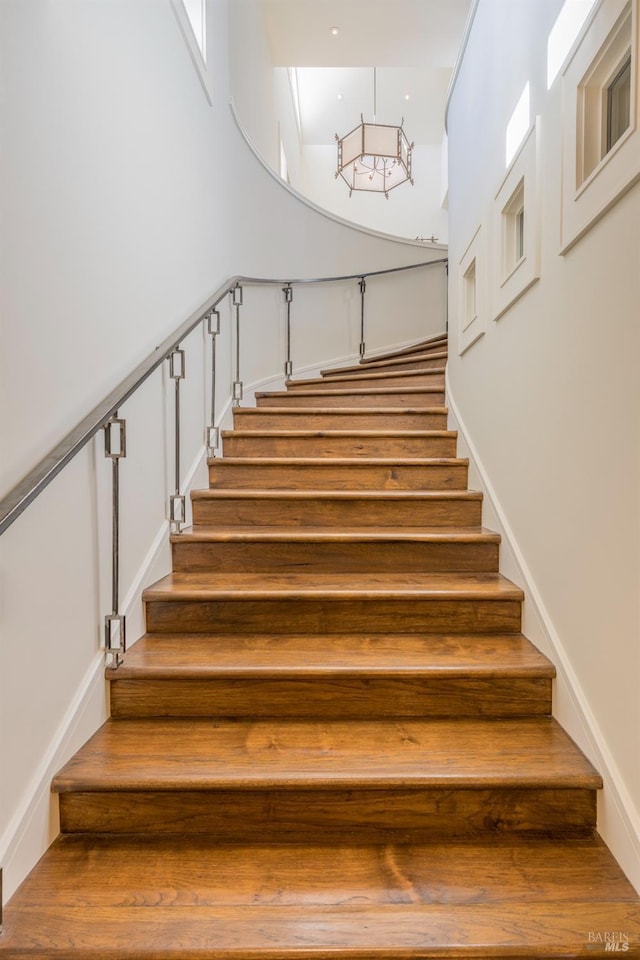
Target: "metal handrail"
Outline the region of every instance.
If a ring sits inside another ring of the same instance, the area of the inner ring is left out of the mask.
[[[447,263],[447,257],[400,267],[333,277],[288,279],[258,278],[237,275],[220,286],[211,297],[170,335],[56,445],[34,468],[0,500],[0,535],[6,531],[12,524],[92,438],[104,427],[117,411],[170,355],[178,346],[218,305],[237,285],[293,285],[336,282],[361,279]]]

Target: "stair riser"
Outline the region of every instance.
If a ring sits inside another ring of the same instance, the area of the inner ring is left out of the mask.
[[[372,465],[356,462],[352,464],[334,464],[321,462],[310,464],[237,464],[219,459],[209,465],[209,485],[215,489],[273,489],[308,490],[313,489],[342,490],[465,490],[468,482],[468,468],[466,464],[444,465]]]
[[[363,671],[361,676],[320,676],[311,678],[255,679],[222,677],[208,680],[152,680],[115,679],[111,685],[111,714],[117,718],[187,717],[270,717],[338,719],[412,717],[511,717],[548,715],[551,708],[551,680],[534,678],[473,678],[433,679],[380,677]]]
[[[365,437],[313,436],[303,437],[269,436],[263,437],[245,436],[240,433],[232,436],[225,436],[223,440],[223,456],[236,457],[291,457],[330,458],[334,457],[373,458],[423,458],[456,457],[456,437]]]
[[[295,411],[283,413],[273,412],[266,409],[254,413],[247,410],[237,409],[234,414],[234,430],[386,430],[447,430],[447,413],[417,412],[396,413],[388,412],[355,414],[339,412],[301,412]]]
[[[292,542],[222,542],[174,542],[172,546],[173,554],[173,568],[175,572],[213,571],[242,572],[301,572],[307,570],[312,573],[355,572],[498,572],[498,543],[446,543],[376,542],[334,543],[314,541]]]
[[[294,393],[298,390],[319,389],[369,389],[420,386],[432,386],[444,388],[445,378],[443,373],[434,371],[426,373],[416,372],[409,372],[403,375],[385,374],[376,375],[372,372],[357,374],[351,377],[339,377],[338,373],[334,377],[323,379],[314,379],[311,386],[310,380],[291,381],[287,383],[287,390]]]
[[[405,408],[445,406],[445,391],[436,389],[423,393],[409,393],[391,392],[377,395],[368,393],[352,393],[326,394],[321,390],[318,395],[305,395],[297,390],[286,393],[256,394],[256,403],[258,407],[280,407],[289,405],[297,407],[313,408],[340,407],[348,406],[359,407],[395,408],[400,407]]]
[[[404,524],[412,526],[475,526],[481,523],[481,500],[388,501],[382,500],[344,500],[254,499],[229,498],[211,499],[193,499],[193,525],[203,524],[272,525],[300,527],[310,526],[396,526]]]
[[[501,788],[468,789],[463,787],[411,789],[401,787],[376,790],[341,789],[229,790],[194,792],[171,790],[155,792],[134,791],[116,800],[111,792],[70,793],[59,796],[62,833],[84,833],[216,836],[221,842],[268,841],[273,840],[335,842],[343,841],[408,842],[438,838],[502,836],[511,833],[568,837],[590,836],[595,828],[595,792],[587,789]]]
[[[396,360],[392,362],[386,361],[372,361],[368,364],[362,364],[357,368],[328,370],[321,371],[322,376],[328,378],[334,377],[348,372],[357,375],[360,371],[364,374],[376,371],[390,373],[409,370],[440,369],[446,365],[447,359],[442,350],[433,351],[431,356],[425,351],[417,356],[416,360],[409,358]]]
[[[521,604],[515,600],[442,600],[438,599],[350,598],[300,599],[287,597],[280,599],[249,599],[198,601],[146,601],[147,632],[168,633],[200,633],[211,632],[228,633],[333,634],[366,632],[372,634],[393,632],[398,633],[514,633],[520,630]]]

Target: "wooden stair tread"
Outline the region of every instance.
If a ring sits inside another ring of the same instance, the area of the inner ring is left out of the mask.
[[[545,717],[502,720],[465,719],[337,720],[254,720],[194,719],[108,720],[53,779],[53,790],[58,793],[108,791],[196,791],[288,789],[324,790],[336,787],[343,789],[487,788],[599,789],[603,780],[554,719]]]
[[[421,376],[428,377],[435,377],[444,375],[445,371],[445,366],[440,367],[428,368],[419,368],[415,370],[389,372],[381,373],[377,371],[369,373],[359,367],[356,373],[358,380],[365,381],[373,379],[379,380],[398,379]],[[296,387],[300,385],[306,385],[311,386],[325,382],[323,378],[313,378],[285,381],[285,387]],[[353,379],[353,374],[339,374],[337,373],[329,379],[333,382],[339,383],[340,381]]]
[[[230,457],[226,456],[222,458],[208,458],[208,466],[217,466],[221,464],[250,465],[272,464],[282,466],[289,464],[294,465],[318,465],[318,458],[310,457]],[[423,465],[468,466],[469,462],[468,458],[448,457],[424,457],[420,458],[412,457],[398,458],[394,457],[392,461],[394,465],[401,466]],[[390,459],[378,457],[370,458],[330,457],[322,457],[322,463],[328,465],[354,465],[365,466],[369,465],[382,466],[389,464]]]
[[[203,524],[195,528],[185,528],[180,534],[171,536],[171,542],[176,543],[194,542],[245,541],[289,542],[293,541],[316,542],[341,542],[350,541],[382,542],[411,541],[425,542],[500,543],[500,535],[484,528],[472,527],[463,528],[453,527],[381,527],[373,526],[328,528],[319,526],[306,526],[302,529],[283,526],[265,526],[258,528],[254,526],[225,526],[224,524],[209,526]]]
[[[174,959],[185,957],[321,960],[391,956],[506,958],[604,956],[605,943],[589,943],[587,931],[624,931],[629,940],[628,957],[639,956],[640,920],[635,893],[600,839],[561,841],[504,838],[487,843],[466,840],[443,844],[245,845],[212,843],[208,838],[162,838],[151,842],[137,837],[112,838],[83,836],[58,839],[7,907],[0,953],[66,957],[72,945],[82,957]]]
[[[398,416],[448,414],[447,406],[421,407],[387,407],[383,408],[377,407],[330,407],[324,408],[320,406],[310,409],[306,407],[296,407],[292,404],[288,406],[263,408],[242,406],[236,409],[243,414],[257,417],[278,414],[309,416],[333,415],[366,416],[376,414]]]
[[[356,430],[344,430],[340,429],[320,430],[315,429],[299,430],[271,429],[257,429],[255,430],[223,430],[221,434],[223,439],[238,436],[243,438],[258,437],[275,438],[280,437],[289,438],[310,437],[323,438],[351,437],[356,439],[375,438],[440,438],[457,439],[457,431],[439,430],[408,430],[386,429],[376,430],[372,429]]]
[[[287,391],[268,391],[256,392],[256,398],[265,397],[300,397],[305,396],[324,397],[334,395],[346,396],[361,395],[384,397],[384,396],[400,394],[404,395],[415,394],[420,395],[430,393],[443,394],[443,387],[432,385],[413,385],[411,386],[351,388],[314,389],[296,390],[294,394]],[[323,382],[317,380],[308,382]],[[303,381],[295,381],[300,384]]]
[[[639,957],[637,908],[631,903],[566,901],[561,904],[527,903],[446,906],[436,905],[347,905],[311,908],[270,906],[234,907],[174,907],[162,905],[149,909],[127,906],[95,908],[89,920],[83,907],[69,907],[62,918],[55,908],[43,907],[28,909],[25,924],[44,933],[20,938],[30,952],[19,956],[70,958],[69,942],[81,957],[105,960],[179,960],[190,957],[211,960],[287,960],[337,960],[342,957],[352,960],[411,958],[473,957],[477,960],[529,960],[533,957],[573,958],[607,956],[604,943],[589,943],[586,930],[628,930],[633,944],[626,956],[633,960]],[[22,919],[17,908],[7,922],[5,941],[12,937],[12,923]],[[55,942],[60,953],[37,952],[39,939],[44,951]]]
[[[377,490],[361,489],[349,490],[317,489],[291,490],[251,488],[253,489],[206,489],[192,491],[191,500],[239,499],[280,500],[280,499],[299,500],[321,499],[328,500],[354,500],[413,501],[477,501],[482,499],[482,493],[478,491],[462,490]]]
[[[390,636],[314,635],[283,636],[269,635],[228,636],[200,634],[157,635],[147,634],[130,647],[122,667],[108,670],[108,676],[115,681],[141,676],[158,678],[179,677],[203,678],[222,675],[247,676],[275,675],[299,677],[313,677],[342,674],[381,674],[398,677],[415,675],[457,677],[555,677],[555,667],[521,634],[481,636],[394,635]]]
[[[276,573],[266,574],[238,573],[234,574],[193,572],[169,574],[144,591],[143,599],[165,601],[228,599],[327,598],[364,597],[439,599],[523,600],[524,595],[522,590],[499,574],[486,573],[466,574],[440,573],[436,574],[394,573],[369,574],[365,573],[334,574],[324,573]]]
[[[141,837],[61,836],[54,844],[11,904],[22,909],[46,905],[54,896],[60,907],[125,906],[226,906],[230,905],[335,906],[352,901],[371,904],[445,904],[452,905],[502,903],[580,902],[636,901],[635,892],[600,838],[550,841],[513,836],[493,838],[491,842],[460,840],[446,843],[384,844],[220,844],[210,838],[170,837],[151,840]]]
[[[366,364],[382,360],[405,356],[431,349],[439,349],[448,345],[448,334],[445,333],[424,341],[419,341],[401,349],[386,352],[369,356],[361,359],[361,364]]]
[[[363,372],[370,369],[383,369],[395,366],[397,364],[405,362],[415,362],[433,360],[443,360],[445,364],[448,356],[446,349],[445,351],[436,351],[432,353],[418,353],[402,357],[382,359],[372,359],[365,363],[361,362],[355,365],[333,368],[322,369],[320,372],[322,377],[332,377],[339,373]]]

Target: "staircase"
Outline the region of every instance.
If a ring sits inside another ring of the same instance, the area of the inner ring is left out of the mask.
[[[287,391],[259,394],[256,408],[235,410],[234,430],[224,434],[224,458],[210,462],[210,488],[193,494],[193,529],[172,538],[173,573],[145,591],[147,633],[130,651],[122,668],[110,671],[112,717],[58,774],[52,784],[60,799],[62,833],[7,907],[0,957],[259,960],[314,960],[471,957],[475,960],[598,957],[614,951],[640,958],[640,910],[637,896],[595,831],[600,776],[550,715],[553,666],[520,634],[522,591],[498,573],[499,536],[481,527],[481,495],[467,489],[467,461],[456,457],[456,433],[447,430],[444,397],[445,336],[377,360],[287,384]]]

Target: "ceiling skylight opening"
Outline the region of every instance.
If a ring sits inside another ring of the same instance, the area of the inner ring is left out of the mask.
[[[506,135],[506,165],[508,168],[516,154],[531,126],[530,112],[530,84],[527,82],[518,101],[507,126]]]
[[[566,0],[549,35],[547,46],[547,88],[550,89],[559,72],[581,29],[595,4],[596,0]]]

